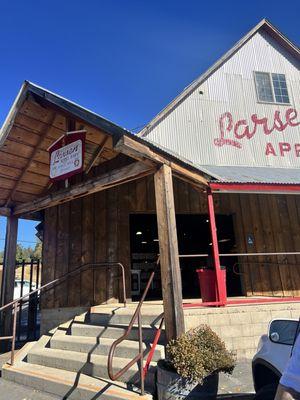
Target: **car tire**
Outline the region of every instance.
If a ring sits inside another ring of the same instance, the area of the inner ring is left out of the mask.
[[[278,383],[272,383],[274,384],[269,384],[263,387],[258,391],[253,399],[254,400],[274,400],[275,398],[276,393],[278,385]]]

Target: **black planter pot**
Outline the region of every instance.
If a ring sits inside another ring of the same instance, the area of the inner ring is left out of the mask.
[[[163,360],[160,360],[157,365],[157,390],[158,400],[186,400],[184,399],[193,400],[215,400],[217,396],[219,376],[217,373],[206,377],[202,385],[195,383],[191,383],[170,369]]]

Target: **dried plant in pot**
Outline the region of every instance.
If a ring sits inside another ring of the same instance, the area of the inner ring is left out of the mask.
[[[224,343],[215,332],[212,331],[210,327],[203,325],[184,334],[177,339],[169,342],[166,349],[166,359],[158,361],[157,374],[157,380],[158,400],[207,399],[205,400],[215,399],[218,391],[218,376],[219,372],[223,372],[231,374],[235,365],[235,358],[233,354],[227,350]]]

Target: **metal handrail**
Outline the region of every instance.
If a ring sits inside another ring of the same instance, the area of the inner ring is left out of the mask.
[[[235,274],[240,275],[244,275],[244,272],[237,271],[236,267],[238,266],[247,265],[251,265],[249,266],[255,265],[264,267],[267,266],[279,266],[277,267],[284,266],[282,267],[288,266],[292,266],[294,267],[299,266],[299,263],[294,263],[288,262],[288,258],[284,258],[282,262],[273,262],[267,261],[255,262],[257,261],[249,262],[238,262],[234,263],[232,269]]]
[[[146,360],[145,367],[144,365],[143,372],[144,379],[147,373],[153,357],[154,353],[160,337],[164,321],[164,314],[162,314],[160,324],[157,330],[152,344],[151,349]]]
[[[126,331],[122,336],[113,343],[111,347],[109,352],[107,368],[108,368],[108,375],[112,381],[118,380],[129,368],[137,362],[141,363],[140,364],[139,369],[140,375],[141,391],[141,395],[144,395],[144,386],[145,374],[143,364],[143,340],[142,327],[141,308],[148,292],[156,271],[154,269],[151,273],[148,281],[142,296],[136,309],[133,315]],[[113,360],[116,348],[122,342],[127,339],[131,331],[136,320],[138,320],[138,326],[139,348],[139,352],[128,364],[115,374],[113,372]],[[158,257],[157,264],[160,262]]]
[[[300,254],[299,250],[294,252],[267,252],[247,253],[220,253],[219,256],[222,257],[243,257],[262,256],[282,256],[287,255],[285,256],[294,255],[300,255]],[[201,254],[183,254],[179,255],[179,258],[206,258],[210,256],[211,256],[211,254],[205,253]]]
[[[100,262],[98,263],[87,263],[80,266],[76,268],[72,271],[65,274],[60,277],[53,280],[44,285],[43,285],[36,289],[5,305],[0,308],[0,313],[10,307],[13,307],[13,331],[11,336],[4,336],[0,337],[0,341],[7,340],[12,340],[11,357],[11,365],[14,365],[15,341],[16,341],[16,321],[19,304],[26,298],[28,298],[32,295],[39,292],[48,290],[51,288],[53,288],[64,281],[71,276],[75,275],[82,272],[82,271],[91,267],[95,269],[99,267],[117,267],[121,269],[122,275],[123,299],[124,307],[126,307],[126,299],[125,276],[125,270],[123,264],[116,262]]]

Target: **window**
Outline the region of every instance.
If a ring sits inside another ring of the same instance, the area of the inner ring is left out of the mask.
[[[273,85],[274,89],[274,93],[276,101],[276,102],[281,103],[289,103],[289,98],[288,94],[286,81],[285,76],[284,74],[274,74],[273,72],[272,77]]]
[[[258,100],[262,102],[289,104],[289,98],[286,81],[285,75],[283,74],[272,73],[272,74],[264,72],[255,72],[255,80]]]
[[[274,100],[271,81],[269,73],[257,72],[255,72],[256,84],[257,92],[259,101],[268,102],[274,102]]]

